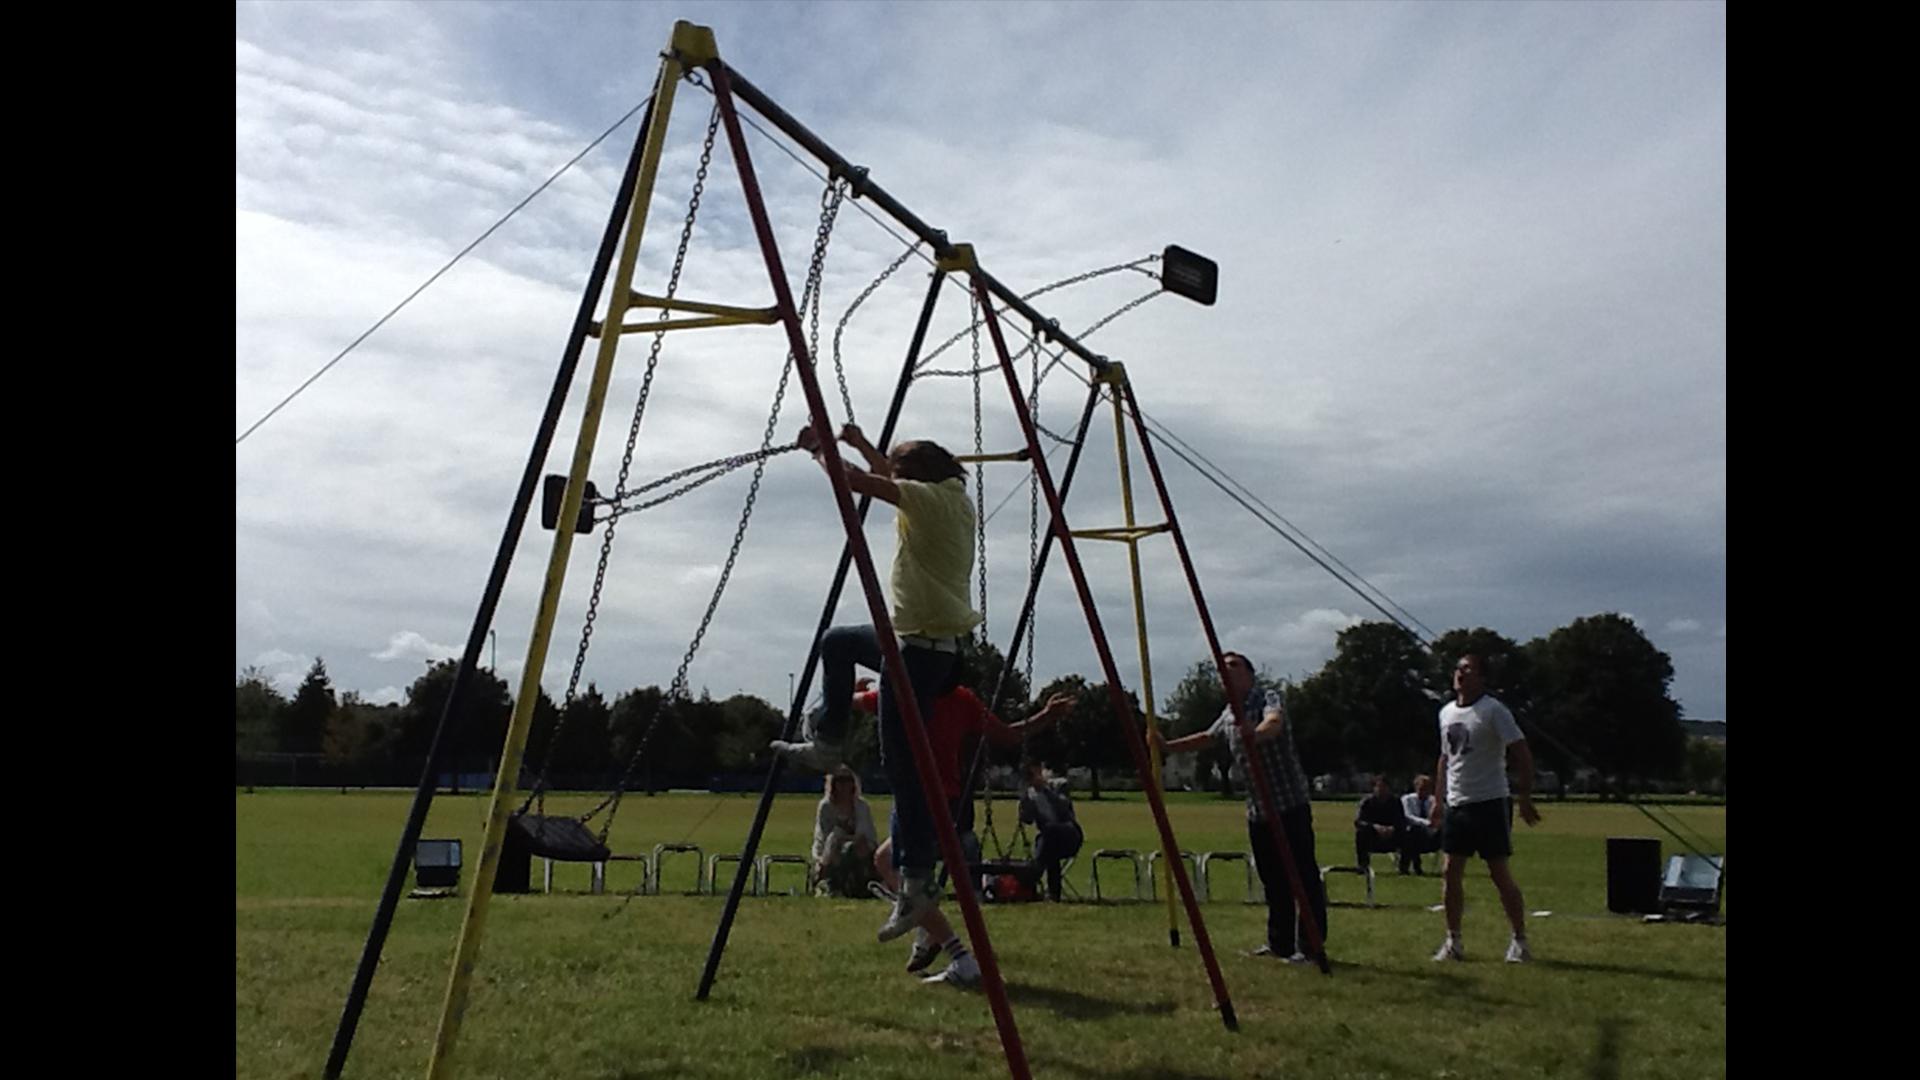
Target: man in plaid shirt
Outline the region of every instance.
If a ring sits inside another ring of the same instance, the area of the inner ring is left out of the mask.
[[[1272,794],[1280,822],[1324,943],[1327,932],[1327,902],[1315,855],[1309,784],[1295,749],[1280,690],[1259,688],[1251,662],[1239,653],[1225,652],[1223,677],[1230,696],[1241,701],[1253,730],[1253,746]],[[1207,730],[1169,741],[1154,733],[1163,754],[1199,750],[1225,738],[1234,760],[1245,776],[1248,804],[1248,834],[1269,907],[1267,943],[1254,950],[1254,955],[1279,957],[1295,963],[1308,963],[1293,894],[1254,779],[1246,745],[1229,705]]]

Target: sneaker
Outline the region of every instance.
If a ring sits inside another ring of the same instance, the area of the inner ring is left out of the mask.
[[[934,944],[924,929],[916,929],[915,938],[906,967],[906,972],[916,974],[926,969],[941,950]]]
[[[819,740],[804,742],[789,742],[774,739],[769,745],[774,752],[786,758],[789,763],[823,773],[831,772],[845,762],[839,746]]]
[[[1296,952],[1285,958],[1285,962],[1290,964],[1301,965],[1313,963],[1311,959],[1302,952]]]
[[[1511,940],[1505,956],[1506,963],[1523,963],[1530,962],[1532,958],[1527,941],[1523,938],[1516,937]]]
[[[869,881],[868,890],[876,898],[891,904],[897,900],[897,894],[892,890],[886,887],[884,883],[878,880]]]
[[[937,900],[931,878],[924,879],[906,878],[895,901],[893,911],[877,932],[877,939],[883,943],[894,939],[914,928],[925,913],[937,906]]]
[[[1433,960],[1437,962],[1465,960],[1464,952],[1460,944],[1456,939],[1449,937],[1443,943],[1433,956]]]
[[[981,972],[976,959],[970,954],[951,963],[939,974],[922,979],[923,984],[944,984],[967,990],[979,989],[981,979]]]

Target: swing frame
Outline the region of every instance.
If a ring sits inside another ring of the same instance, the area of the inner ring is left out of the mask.
[[[1028,322],[1036,340],[1051,342],[1087,363],[1095,375],[1086,408],[1089,415],[1105,381],[1111,385],[1117,413],[1124,397],[1217,663],[1219,644],[1130,386],[1112,364],[1040,314],[973,260],[971,248],[953,245],[721,60],[710,29],[682,21],[676,24],[552,391],[460,666],[429,752],[426,773],[402,835],[397,875],[400,879],[432,796],[431,780],[448,724],[463,702],[548,450],[586,338],[597,335],[598,349],[557,522],[577,522],[618,344],[627,327],[622,317],[636,300],[633,279],[677,86],[697,68],[708,75],[774,294],[773,310],[784,329],[847,538],[827,610],[830,614],[851,562],[860,579],[891,680],[908,682],[882,589],[862,529],[865,499],[857,510],[824,400],[734,104],[741,100],[823,163],[858,198],[866,199],[931,247],[938,261],[886,427],[889,440],[938,291],[949,273],[962,274],[981,310],[1051,516],[1048,540],[1061,546],[1102,664],[1111,703],[1151,804],[1164,850],[1179,852],[1148,752],[1117,671],[1063,509],[1064,486],[1056,489],[1003,334],[995,299]],[[447,1077],[485,927],[492,888],[575,531],[557,528],[487,819],[487,832],[462,925],[428,1071],[431,1077]],[[1029,1069],[974,889],[965,875],[955,875],[955,885],[1011,1075],[1025,1079]],[[384,894],[324,1074],[338,1077],[392,916]],[[1169,858],[1222,1019],[1230,1032],[1239,1026],[1188,876],[1179,860]],[[918,706],[908,694],[900,707],[923,790],[939,790],[937,772]],[[947,865],[967,865],[943,799],[927,800]],[[737,899],[738,879],[702,979],[700,998],[706,997]],[[1275,835],[1298,903],[1306,898],[1278,824]],[[591,314],[610,267],[615,271],[604,318],[595,323]],[[1271,788],[1256,759],[1253,780],[1273,822]],[[1310,945],[1328,972],[1323,950],[1309,922]],[[1026,607],[1030,613],[1042,566],[1035,566]],[[806,665],[809,680],[818,661],[818,633]],[[743,873],[770,799],[763,799]],[[790,705],[789,734],[796,725],[802,693]],[[1251,728],[1237,700],[1232,709],[1244,732]]]

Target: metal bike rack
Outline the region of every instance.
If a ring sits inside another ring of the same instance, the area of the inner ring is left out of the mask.
[[[1157,900],[1157,877],[1154,871],[1159,860],[1165,855],[1162,850],[1154,850],[1146,856],[1146,874],[1148,882],[1149,899]],[[1188,863],[1192,868],[1194,879],[1200,879],[1199,856],[1192,852],[1183,850],[1178,853],[1179,858]],[[1204,889],[1198,895],[1199,900],[1206,900]]]
[[[1245,869],[1247,885],[1243,902],[1247,904],[1261,904],[1265,902],[1264,887],[1257,875],[1254,862],[1248,853],[1240,851],[1205,852],[1199,858],[1197,876],[1202,899],[1211,900],[1211,887],[1210,876],[1211,866],[1214,861],[1240,861]]]
[[[663,843],[655,845],[650,856],[645,862],[641,892],[659,895],[660,891],[661,874],[664,855],[670,853],[693,853],[695,857],[695,892],[698,892],[701,865],[703,852],[699,845],[688,843]]]
[[[1142,880],[1144,867],[1139,853],[1132,849],[1101,849],[1093,853],[1090,866],[1091,880],[1091,888],[1095,901],[1103,898],[1100,884],[1099,869],[1102,860],[1123,860],[1129,863],[1133,872],[1134,894],[1132,898],[1136,900],[1144,899],[1146,890]]]
[[[806,873],[806,880],[802,891],[810,893],[813,882],[813,876],[810,859],[799,855],[783,854],[760,855],[757,863],[760,895],[771,896],[770,871],[774,864],[785,864],[798,865],[804,868]]]

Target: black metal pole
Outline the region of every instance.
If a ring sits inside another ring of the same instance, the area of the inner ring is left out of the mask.
[[[856,197],[869,200],[944,258],[954,252],[944,233],[929,226],[868,176],[866,169],[855,166],[759,90],[732,67],[716,59],[713,66],[724,69],[733,93],[827,166],[831,175],[847,178]],[[1039,336],[1059,343],[1099,372],[1104,372],[1110,361],[1093,352],[1042,315],[1015,292],[976,265],[973,272],[984,281],[988,291],[1026,319]]]
[[[742,849],[735,877],[714,935],[696,994],[696,1000],[706,1001],[716,976],[770,811],[784,762],[777,753],[773,758],[750,831]],[[781,737],[790,740],[797,730],[819,659],[820,643],[838,605],[852,560],[852,546],[847,543],[841,553],[799,682],[799,690],[791,696],[789,713]],[[931,276],[929,287],[876,448],[884,451],[889,446],[946,274],[937,269]],[[872,499],[863,495],[858,504],[858,516],[863,523]]]
[[[397,847],[383,893],[338,1024],[324,1072],[326,1080],[336,1080],[341,1074],[405,881],[434,794],[436,775],[451,722],[465,702],[482,646],[486,642],[498,601],[574,377],[579,357],[606,274],[614,256],[633,195],[653,105],[650,99],[642,115],[634,146],[525,467],[449,696],[436,726],[423,773]]]

